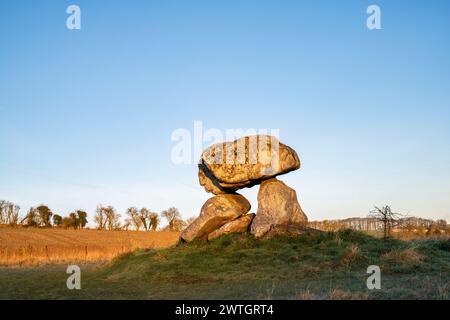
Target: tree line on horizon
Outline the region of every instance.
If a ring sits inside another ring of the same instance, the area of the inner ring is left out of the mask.
[[[384,238],[388,238],[393,230],[422,231],[426,234],[450,233],[450,228],[444,219],[434,220],[408,216],[393,212],[388,205],[381,207],[375,207],[366,218],[357,217],[353,218],[317,221],[311,221],[307,224],[313,228],[325,231],[335,231],[343,229],[351,229],[364,232],[377,231],[383,231]],[[112,206],[106,206],[98,205],[93,218],[96,230],[122,230],[153,231],[160,230],[181,231],[193,221],[193,217],[183,220],[178,209],[174,207],[164,210],[159,214],[146,208],[129,207],[125,212],[125,220],[121,219],[122,215]],[[88,223],[88,213],[83,210],[76,210],[65,216],[54,213],[46,204],[30,208],[25,216],[20,217],[20,206],[10,201],[0,200],[0,225],[45,228],[53,227],[71,229],[85,229]],[[168,225],[160,229],[162,217],[166,220]]]
[[[96,230],[121,230],[156,231],[161,225],[161,218],[164,218],[168,224],[160,230],[180,231],[193,221],[193,218],[183,220],[178,209],[173,207],[158,213],[145,208],[129,207],[126,211],[124,220],[121,219],[122,215],[112,206],[106,206],[98,205],[93,218]],[[47,205],[40,205],[36,207],[31,207],[23,217],[20,216],[20,206],[10,201],[4,200],[0,200],[0,225],[5,225],[13,227],[23,226],[24,227],[49,228],[53,227],[71,229],[85,229],[88,223],[88,212],[78,209],[65,216],[55,213]]]
[[[315,221],[311,221],[307,224],[313,228],[325,231],[335,231],[345,229],[350,229],[363,232],[382,231],[384,238],[388,238],[395,230],[400,230],[410,232],[421,232],[427,235],[446,233],[450,233],[450,228],[446,220],[442,219],[435,220],[409,216],[394,212],[392,210],[390,206],[386,205],[378,208],[376,205],[373,210],[371,210],[368,216],[363,218],[357,217],[342,219]]]

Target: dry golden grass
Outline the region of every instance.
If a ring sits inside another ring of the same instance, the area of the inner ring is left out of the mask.
[[[307,289],[300,291],[297,295],[297,299],[300,300],[319,300],[320,298],[319,296],[313,293],[307,287]]]
[[[173,245],[177,242],[179,233],[166,231],[147,232],[139,231],[119,231],[77,230],[59,229],[55,228],[49,229],[23,228],[0,228],[0,265],[6,266],[46,264],[51,263],[74,263],[101,262],[110,260],[119,255],[140,248],[163,248]]]
[[[303,290],[297,294],[296,298],[299,300],[365,300],[369,299],[368,293],[364,292],[351,292],[339,289],[340,288],[334,288],[327,293],[318,294],[311,292],[308,287],[307,289]]]
[[[329,294],[328,299],[333,300],[367,300],[368,298],[368,294],[364,292],[350,292],[342,290],[336,288],[332,290]]]
[[[392,238],[406,241],[415,240],[429,239],[442,240],[450,239],[450,233],[445,230],[437,231],[428,234],[426,230],[420,229],[416,230],[398,229],[394,229],[391,233],[390,235]]]
[[[449,295],[450,283],[446,283],[448,284],[439,284],[437,288],[437,296],[439,300],[447,300],[449,299]]]
[[[383,255],[382,257],[383,261],[387,262],[396,263],[408,264],[412,264],[420,262],[424,259],[424,256],[418,252],[413,248],[407,248],[409,249],[399,250],[393,250],[384,254]]]
[[[352,264],[354,262],[362,258],[361,251],[358,245],[359,244],[351,244],[347,250],[345,252],[340,261],[342,265],[348,266]]]

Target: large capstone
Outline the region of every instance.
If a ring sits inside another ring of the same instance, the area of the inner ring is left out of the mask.
[[[206,149],[202,154],[199,163],[199,181],[206,191],[211,193],[218,194],[232,193],[239,189],[253,186],[259,184],[263,181],[274,177],[300,168],[300,161],[296,152],[288,146],[283,144],[273,136],[265,135],[256,135],[241,138],[234,141],[215,144]]]

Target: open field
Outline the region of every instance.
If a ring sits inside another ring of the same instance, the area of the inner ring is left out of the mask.
[[[449,299],[450,281],[450,240],[422,240],[418,241],[382,240],[357,232],[346,230],[311,236],[301,236],[296,238],[280,237],[269,240],[256,240],[250,235],[228,235],[207,243],[178,244],[170,248],[146,250],[141,249],[122,255],[106,265],[86,264],[82,266],[81,290],[67,290],[66,285],[66,266],[52,265],[27,268],[0,268],[0,299],[9,299],[200,299]],[[381,290],[368,290],[366,285],[368,265],[378,265],[381,269]]]
[[[108,261],[121,254],[140,248],[161,248],[170,246],[176,243],[179,234],[175,232],[111,231],[102,231],[85,229],[79,230],[53,228],[49,229],[29,228],[8,228],[2,227],[0,231],[0,266],[33,265],[55,263],[84,263]]]

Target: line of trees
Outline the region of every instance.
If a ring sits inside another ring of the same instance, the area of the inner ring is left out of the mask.
[[[159,215],[155,212],[153,212],[146,208],[139,209],[135,207],[129,207],[126,212],[127,218],[125,224],[125,228],[132,228],[139,231],[140,230],[148,231],[151,230],[155,231],[160,223],[160,219]]]
[[[160,227],[162,217],[166,220],[168,224],[160,230],[180,231],[186,227],[193,219],[191,218],[186,221],[182,220],[181,215],[178,209],[173,207],[163,211],[159,214],[147,208],[143,208],[131,207],[126,210],[123,223],[120,215],[114,207],[98,205],[93,218],[96,230],[126,230],[149,231],[156,231]],[[77,229],[82,229],[86,227],[88,223],[88,213],[83,210],[76,210],[70,213],[66,216],[62,216],[53,212],[47,205],[40,205],[36,207],[31,207],[23,218],[20,218],[20,206],[5,200],[0,200],[0,225],[34,227],[48,228],[53,227]]]
[[[367,232],[368,231],[382,231],[384,238],[388,238],[394,230],[403,230],[413,232],[421,232],[427,235],[445,232],[450,232],[450,229],[446,221],[442,219],[436,220],[427,219],[409,216],[392,211],[391,207],[387,205],[380,207],[375,206],[373,210],[370,211],[368,216],[364,218],[359,217],[333,220],[313,221],[308,223],[310,227],[326,231],[336,231],[342,229],[350,229]]]

